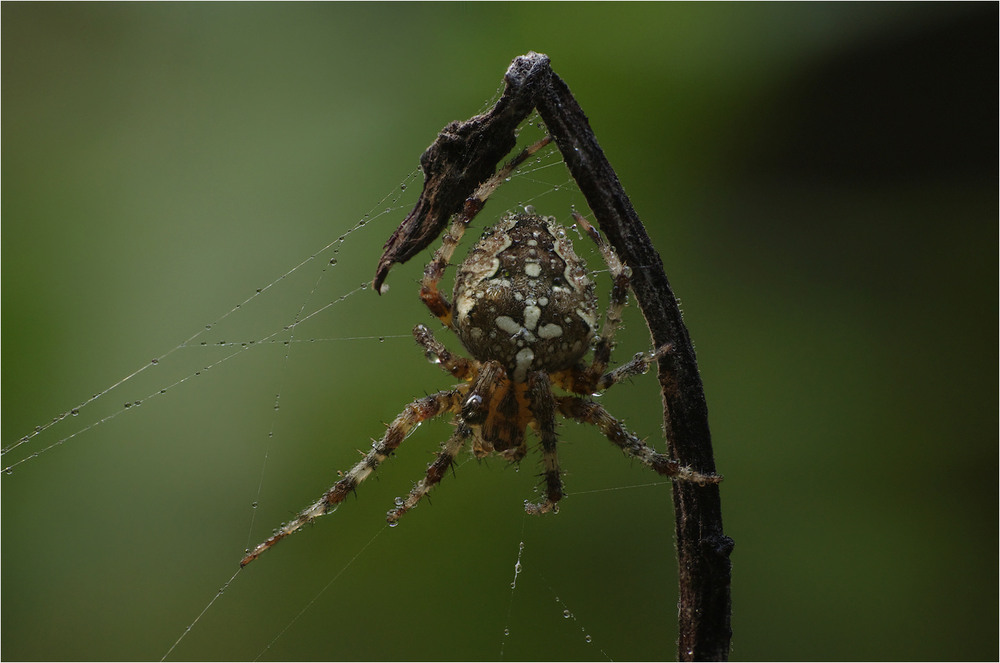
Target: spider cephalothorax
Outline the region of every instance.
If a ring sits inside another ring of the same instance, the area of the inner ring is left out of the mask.
[[[333,509],[383,462],[420,422],[445,413],[453,414],[456,427],[425,475],[386,517],[392,525],[442,479],[463,446],[470,441],[474,454],[481,458],[494,452],[510,462],[520,462],[527,454],[526,431],[530,427],[540,442],[544,499],[537,503],[525,502],[525,509],[534,515],[555,510],[564,493],[557,452],[556,415],[595,425],[613,444],[662,475],[703,484],[719,482],[720,476],[701,474],[650,448],[590,397],[629,376],[645,372],[651,363],[670,350],[667,345],[650,354],[638,353],[617,369],[607,372],[612,342],[626,300],[630,270],[588,222],[575,212],[574,219],[597,245],[611,275],[613,285],[602,329],[594,286],[563,227],[552,218],[539,216],[531,209],[506,215],[484,233],[456,273],[453,303],[437,288],[458,242],[488,196],[520,161],[515,160],[482,185],[455,219],[421,280],[421,298],[436,317],[459,337],[473,358],[467,359],[449,352],[424,325],[416,325],[413,335],[430,360],[461,381],[452,388],[415,400],[404,408],[369,452],[315,503],[246,555],[240,565],[246,565],[280,540]],[[522,153],[521,159],[549,141],[544,140]],[[553,384],[569,395],[553,394]],[[583,359],[592,348],[594,354],[588,364]]]

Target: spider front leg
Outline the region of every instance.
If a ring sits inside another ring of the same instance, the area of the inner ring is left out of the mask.
[[[440,365],[442,369],[458,379],[465,379],[472,375],[475,369],[475,363],[461,356],[452,354],[441,342],[436,339],[431,331],[424,325],[418,323],[413,330],[414,337],[418,344],[424,348],[426,357],[433,363]]]
[[[443,238],[441,246],[437,249],[431,262],[426,266],[421,283],[420,296],[434,316],[449,328],[453,328],[452,317],[452,306],[438,287],[453,254],[467,227],[484,206],[489,197],[521,163],[551,142],[551,137],[547,136],[527,147],[491,177],[479,185],[475,192],[466,200],[462,210],[454,216],[450,228]]]
[[[716,484],[722,480],[721,476],[714,474],[704,474],[686,466],[682,466],[675,460],[664,454],[658,453],[629,431],[603,407],[591,401],[577,397],[560,397],[556,399],[560,412],[566,417],[597,426],[606,437],[628,455],[637,459],[658,473],[672,478],[701,485]]]
[[[305,525],[335,509],[337,505],[376,469],[401,443],[417,424],[446,412],[457,412],[460,406],[461,394],[458,390],[443,391],[414,401],[408,405],[389,426],[381,440],[374,443],[371,450],[339,481],[330,488],[317,502],[300,512],[296,518],[283,525],[275,534],[257,546],[242,559],[240,566],[246,566],[282,539],[299,530]]]
[[[614,336],[621,324],[623,311],[627,298],[631,269],[623,264],[614,249],[582,215],[574,211],[572,215],[577,224],[588,234],[595,243],[608,267],[613,280],[610,299],[602,331],[595,344],[592,364],[582,373],[575,377],[581,381],[571,391],[590,394],[605,389],[610,385],[599,387],[600,379],[604,373],[610,360]]]

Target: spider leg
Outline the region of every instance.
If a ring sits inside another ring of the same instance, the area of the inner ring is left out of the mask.
[[[423,347],[428,360],[441,366],[446,372],[459,379],[465,379],[474,374],[475,363],[461,356],[451,353],[441,342],[436,339],[431,331],[425,325],[419,324],[413,330],[414,337],[418,344]]]
[[[241,567],[246,566],[279,541],[316,519],[334,510],[338,504],[375,470],[402,442],[417,424],[446,412],[458,412],[462,398],[459,389],[437,393],[414,401],[407,405],[389,426],[381,440],[374,443],[371,450],[339,481],[330,488],[317,502],[300,512],[297,517],[285,524],[274,534],[247,554],[240,563]]]
[[[596,392],[604,391],[622,380],[635,375],[645,374],[648,370],[650,365],[656,362],[661,357],[669,353],[672,348],[671,344],[666,344],[650,354],[636,353],[630,361],[603,375],[596,382]]]
[[[418,482],[410,492],[406,499],[397,498],[397,507],[387,513],[387,522],[391,525],[395,525],[399,518],[408,511],[416,506],[420,500],[425,495],[442,479],[447,471],[453,464],[455,458],[468,438],[472,435],[471,429],[463,423],[459,423],[458,428],[444,444],[436,459],[428,467],[426,476]]]
[[[658,473],[675,479],[703,485],[720,483],[722,477],[715,474],[703,474],[672,459],[667,455],[658,453],[629,431],[603,407],[591,401],[577,397],[568,396],[556,398],[560,412],[568,418],[597,426],[608,439],[622,449],[626,454],[635,458]]]
[[[441,246],[437,249],[431,262],[426,266],[421,282],[420,296],[433,315],[449,328],[453,328],[451,304],[439,289],[438,285],[452,256],[468,225],[482,209],[489,197],[520,164],[551,141],[551,137],[547,136],[537,142],[527,147],[492,176],[481,184],[465,202],[462,210],[454,216],[450,228],[443,237]]]
[[[604,326],[595,346],[593,361],[587,372],[596,380],[605,370],[610,360],[613,338],[622,321],[622,312],[627,298],[631,269],[622,263],[614,249],[582,215],[574,211],[572,215],[574,219],[596,244],[611,274],[613,281],[609,305],[606,313]],[[593,393],[592,389],[584,393]]]
[[[534,515],[558,511],[558,501],[564,496],[557,452],[557,439],[555,431],[555,402],[547,375],[542,372],[529,373],[527,391],[528,401],[533,417],[532,425],[541,440],[543,473],[546,489],[545,500],[536,504],[525,500],[525,509],[527,513]]]

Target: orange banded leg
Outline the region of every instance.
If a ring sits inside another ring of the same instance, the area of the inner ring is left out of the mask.
[[[457,429],[444,444],[435,461],[428,466],[426,476],[417,483],[406,498],[396,498],[396,508],[387,512],[387,521],[391,526],[395,525],[400,517],[418,504],[421,499],[437,484],[441,481],[448,469],[453,465],[455,458],[468,438],[472,435],[471,429],[464,424],[460,423]]]
[[[338,504],[375,470],[402,442],[417,424],[443,413],[457,411],[461,397],[459,391],[443,391],[414,401],[408,405],[404,409],[389,426],[381,440],[374,443],[371,450],[339,481],[335,484],[315,503],[298,514],[296,518],[283,525],[277,532],[246,555],[240,563],[241,567],[246,566],[282,539],[295,532],[314,520],[334,510]]]
[[[433,363],[437,364],[448,373],[459,379],[467,379],[473,372],[475,364],[468,359],[450,352],[441,342],[436,339],[431,331],[425,325],[418,324],[413,330],[414,337],[418,344],[424,348],[426,357]]]
[[[534,515],[558,511],[558,501],[564,496],[557,452],[557,437],[555,431],[555,402],[548,379],[542,371],[529,374],[527,393],[534,420],[533,426],[541,441],[543,470],[542,475],[545,485],[545,499],[537,504],[525,501],[525,509],[527,513]]]
[[[491,177],[479,185],[473,193],[465,202],[462,210],[454,215],[450,228],[443,237],[441,246],[437,249],[431,262],[426,266],[421,283],[420,296],[435,317],[448,327],[453,328],[452,307],[438,287],[452,256],[468,225],[482,209],[489,197],[519,165],[546,145],[552,140],[550,136],[546,136],[523,150],[506,164]]]
[[[686,466],[681,466],[679,462],[655,451],[627,429],[604,408],[596,403],[577,397],[558,397],[557,402],[560,411],[565,417],[597,426],[605,436],[630,456],[637,459],[658,473],[675,479],[703,485],[719,483],[723,477],[713,474],[704,474]]]

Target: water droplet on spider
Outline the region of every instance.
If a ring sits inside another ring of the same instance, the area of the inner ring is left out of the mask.
[[[398,525],[398,521],[393,521],[388,523],[388,526],[392,528],[396,527]]]
[[[566,608],[563,612],[563,616],[565,619],[569,619],[573,616],[571,612],[567,609]]]
[[[401,497],[396,497],[394,500],[395,505],[398,506],[402,506],[404,503],[404,499]]]

